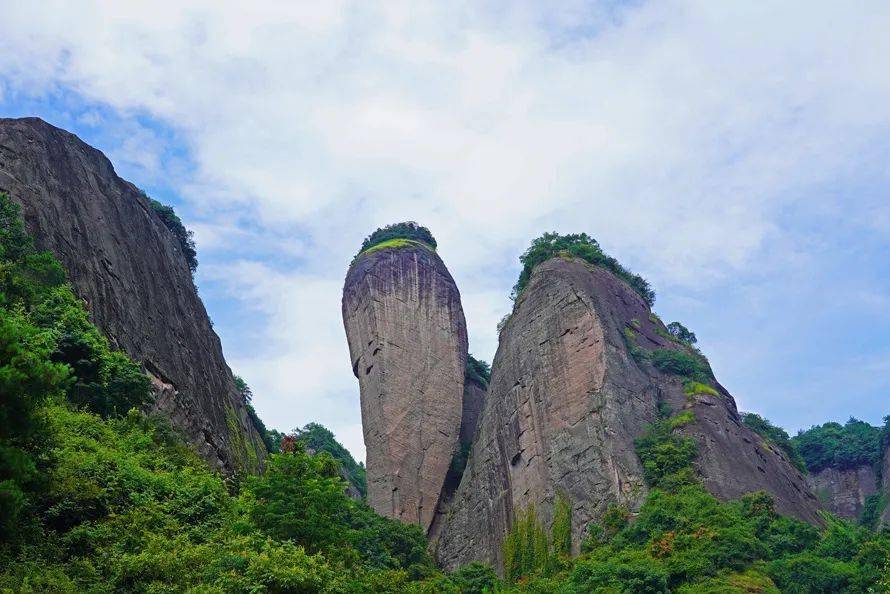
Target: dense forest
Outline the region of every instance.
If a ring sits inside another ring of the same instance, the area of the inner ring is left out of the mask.
[[[138,366],[112,347],[91,322],[52,255],[35,249],[11,200],[0,194],[0,556],[0,592],[441,592],[466,594],[488,592],[578,593],[583,592],[877,592],[890,590],[890,533],[826,516],[820,528],[778,515],[769,496],[758,492],[730,502],[719,502],[698,483],[692,470],[698,444],[676,432],[690,417],[667,410],[635,444],[650,490],[640,511],[611,506],[599,525],[591,527],[578,556],[570,555],[571,507],[560,497],[552,525],[543,526],[534,509],[519,510],[504,544],[505,574],[500,579],[492,568],[475,562],[447,576],[434,567],[421,529],[378,516],[364,503],[347,498],[341,467],[360,484],[364,470],[324,427],[312,423],[288,436],[264,429],[270,454],[262,475],[223,477],[212,471],[185,445],[164,419],[138,412],[149,396],[148,381]],[[889,432],[852,420],[845,425],[830,423],[792,437],[762,418],[747,417],[745,422],[814,469],[876,462]],[[693,354],[653,362],[674,373],[708,380],[709,368]],[[530,264],[552,249],[573,251],[578,242],[546,237],[523,261]],[[622,274],[648,302],[654,298],[647,284],[625,270]],[[489,367],[474,359],[468,362],[468,375],[488,382]],[[611,267],[588,243],[578,249],[596,262]],[[695,338],[676,329],[678,340],[691,346]],[[249,388],[241,382],[242,396],[249,402]]]

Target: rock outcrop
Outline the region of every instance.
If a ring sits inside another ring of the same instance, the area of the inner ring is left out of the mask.
[[[871,465],[862,465],[854,468],[840,470],[830,467],[808,475],[807,480],[812,490],[817,496],[826,510],[839,517],[855,521],[859,519],[866,501],[869,497],[878,493],[880,486],[875,470]]]
[[[419,242],[404,242],[401,246],[368,250],[357,257],[350,267],[345,283],[342,306],[353,371],[359,381],[367,468],[368,502],[378,513],[429,529],[442,491],[446,475],[457,447],[461,425],[464,378],[467,356],[467,331],[458,289],[443,262],[432,249]]]
[[[459,438],[460,444],[468,444],[472,443],[484,406],[487,389],[487,387],[472,377],[467,377],[465,381],[462,404],[462,416],[460,428]]]
[[[818,503],[800,474],[781,452],[742,425],[732,397],[714,381],[717,395],[687,396],[680,378],[662,373],[633,353],[641,350],[685,348],[671,340],[662,323],[650,311],[643,299],[614,274],[576,259],[555,258],[537,266],[502,330],[484,410],[466,469],[433,544],[439,563],[449,570],[475,560],[501,565],[501,542],[515,512],[533,504],[545,526],[551,522],[553,503],[558,494],[567,496],[573,507],[573,546],[576,551],[589,523],[598,519],[610,504],[620,502],[636,509],[645,497],[646,487],[634,442],[659,415],[659,405],[693,411],[697,420],[682,429],[698,441],[696,469],[706,487],[724,500],[762,489],[774,494],[779,511],[816,523]]]
[[[261,438],[250,421],[216,335],[194,285],[187,262],[178,241],[135,186],[117,176],[108,158],[73,135],[36,118],[0,119],[0,191],[8,193],[21,206],[25,222],[38,247],[51,251],[62,262],[78,296],[85,301],[94,321],[113,343],[142,365],[151,378],[155,396],[153,408],[168,416],[172,423],[209,463],[225,472],[258,470],[265,451]]]
[[[881,470],[883,488],[882,489],[884,507],[880,516],[879,525],[886,528],[890,528],[890,443],[885,442]]]

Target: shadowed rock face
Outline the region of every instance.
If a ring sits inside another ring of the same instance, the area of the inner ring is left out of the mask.
[[[429,529],[460,434],[467,347],[466,326],[458,289],[440,258],[431,250],[419,245],[383,249],[359,256],[350,268],[346,278],[342,305],[353,370],[359,380],[368,484],[368,502],[378,513]]]
[[[471,443],[475,434],[484,406],[487,387],[480,384],[471,378],[467,378],[464,386],[462,410],[462,416],[459,441],[463,444]]]
[[[698,420],[683,430],[697,439],[700,453],[696,468],[706,486],[718,496],[726,499],[763,488],[773,493],[782,512],[815,522],[817,503],[800,475],[780,452],[742,425],[732,397],[722,389],[720,396],[687,398],[681,381],[636,361],[629,351],[624,329],[633,329],[637,348],[682,348],[662,336],[666,329],[630,287],[609,272],[578,261],[555,258],[538,266],[502,331],[487,399],[466,470],[433,543],[438,561],[448,570],[477,559],[501,566],[501,542],[515,511],[534,503],[545,526],[549,525],[556,493],[568,495],[573,507],[573,546],[576,551],[589,523],[599,518],[609,504],[621,502],[634,509],[642,502],[646,489],[633,442],[658,415],[658,403],[665,402],[676,411],[691,407]]]
[[[224,361],[221,346],[194,286],[188,266],[178,242],[134,186],[118,177],[104,155],[69,133],[34,118],[0,120],[0,189],[21,205],[26,225],[40,248],[51,251],[64,266],[78,296],[85,301],[93,320],[116,347],[124,350],[150,374],[155,398],[153,408],[162,412],[210,464],[226,472],[259,469],[265,449],[236,390],[232,373]]]
[[[819,498],[826,510],[840,517],[856,521],[861,515],[866,499],[878,492],[879,486],[875,470],[868,464],[851,469],[839,470],[832,468],[826,468],[818,472],[810,474],[807,479],[813,491]]]

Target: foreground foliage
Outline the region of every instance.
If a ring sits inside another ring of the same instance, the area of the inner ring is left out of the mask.
[[[341,465],[348,477],[349,482],[357,489],[364,499],[367,495],[367,487],[366,470],[363,463],[358,463],[347,449],[337,441],[333,433],[321,424],[315,423],[309,423],[301,429],[297,429],[294,433],[297,440],[303,443],[306,448],[318,453],[325,452]]]
[[[693,469],[697,445],[681,431],[693,418],[688,410],[659,420],[636,443],[650,491],[638,512],[619,505],[608,509],[599,525],[590,526],[578,557],[571,558],[572,508],[567,498],[558,495],[549,527],[530,508],[520,515],[507,536],[504,549],[506,580],[499,580],[492,568],[474,562],[447,576],[434,569],[421,529],[380,517],[368,507],[347,497],[326,433],[308,425],[302,439],[286,437],[288,448],[267,458],[265,474],[226,480],[206,467],[161,418],[146,416],[135,408],[147,397],[147,381],[133,362],[111,348],[89,321],[52,256],[34,250],[9,199],[0,197],[0,592],[292,593],[303,592],[531,593],[632,592],[887,592],[890,587],[890,535],[827,518],[823,530],[777,515],[770,497],[760,492],[726,504],[718,501],[696,482]],[[311,456],[303,449],[303,440],[320,454]],[[689,384],[696,391],[709,386]]]

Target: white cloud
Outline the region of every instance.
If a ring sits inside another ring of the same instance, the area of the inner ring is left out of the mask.
[[[355,427],[358,411],[339,314],[339,292],[346,265],[362,237],[381,224],[407,219],[421,220],[435,232],[443,257],[459,280],[476,352],[494,353],[496,321],[505,311],[518,255],[542,229],[585,230],[660,286],[703,288],[740,270],[781,243],[780,216],[803,199],[832,202],[832,194],[806,192],[843,174],[850,160],[872,149],[890,127],[889,6],[879,1],[852,6],[828,2],[747,3],[678,1],[623,7],[618,3],[267,3],[246,8],[243,2],[149,3],[14,3],[5,7],[0,27],[0,74],[14,90],[36,94],[62,87],[124,112],[147,114],[182,132],[196,170],[174,182],[188,201],[206,262],[228,259],[234,250],[265,264],[244,261],[213,270],[247,306],[257,307],[268,344],[258,353],[227,344],[235,366],[254,384],[260,410],[275,417],[325,420],[340,414],[339,428]],[[159,166],[135,137],[120,152],[149,171]],[[862,218],[868,223],[888,220],[887,206]],[[282,257],[270,262],[270,245],[287,243]]]

